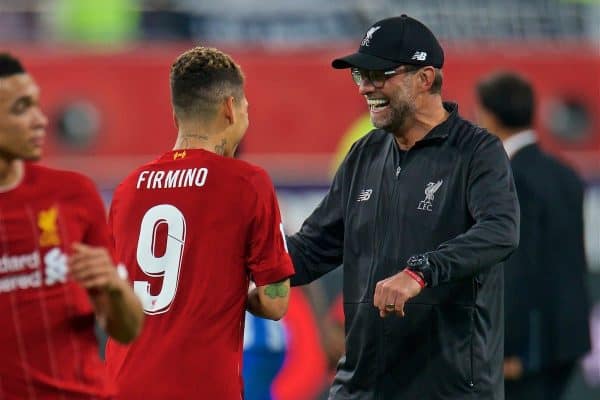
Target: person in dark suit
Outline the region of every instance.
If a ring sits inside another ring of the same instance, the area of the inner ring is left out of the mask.
[[[504,366],[506,399],[549,400],[561,398],[578,359],[590,349],[589,326],[589,306],[585,287],[586,265],[584,245],[583,210],[583,183],[573,170],[539,148],[532,126],[535,104],[533,88],[528,81],[513,73],[502,72],[486,77],[478,83],[476,90],[479,123],[501,139],[510,159],[521,208],[520,245],[507,262],[505,268],[505,357]]]

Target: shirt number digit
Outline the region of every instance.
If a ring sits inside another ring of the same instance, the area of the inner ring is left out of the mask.
[[[137,262],[141,270],[150,277],[162,277],[162,286],[158,294],[152,296],[149,281],[137,280],[133,282],[135,293],[141,298],[144,309],[147,314],[159,314],[168,311],[176,293],[181,265],[186,231],[185,218],[179,209],[171,205],[163,204],[152,207],[147,211],[142,219],[137,248]],[[167,228],[166,241],[163,255],[156,255],[157,236],[159,229]]]

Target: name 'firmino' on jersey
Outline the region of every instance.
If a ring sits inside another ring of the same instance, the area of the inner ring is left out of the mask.
[[[205,185],[208,172],[208,168],[188,168],[186,169],[177,169],[165,171],[163,170],[141,170],[138,176],[136,187],[138,189],[152,189],[196,187],[201,187]]]

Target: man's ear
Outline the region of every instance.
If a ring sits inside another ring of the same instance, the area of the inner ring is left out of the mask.
[[[425,90],[425,91],[429,91],[435,79],[435,69],[432,67],[425,67],[418,71],[418,77],[420,81],[421,84]]]
[[[233,96],[228,96],[223,103],[225,117],[229,122],[232,126],[235,122],[235,100]]]

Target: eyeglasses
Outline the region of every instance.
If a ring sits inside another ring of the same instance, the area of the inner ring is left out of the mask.
[[[403,65],[395,69],[386,71],[380,70],[365,70],[357,68],[351,68],[351,75],[353,80],[358,87],[366,80],[370,82],[375,88],[382,88],[384,85],[386,80],[392,77],[401,73],[407,72],[411,72],[415,71],[420,67],[409,65]]]

